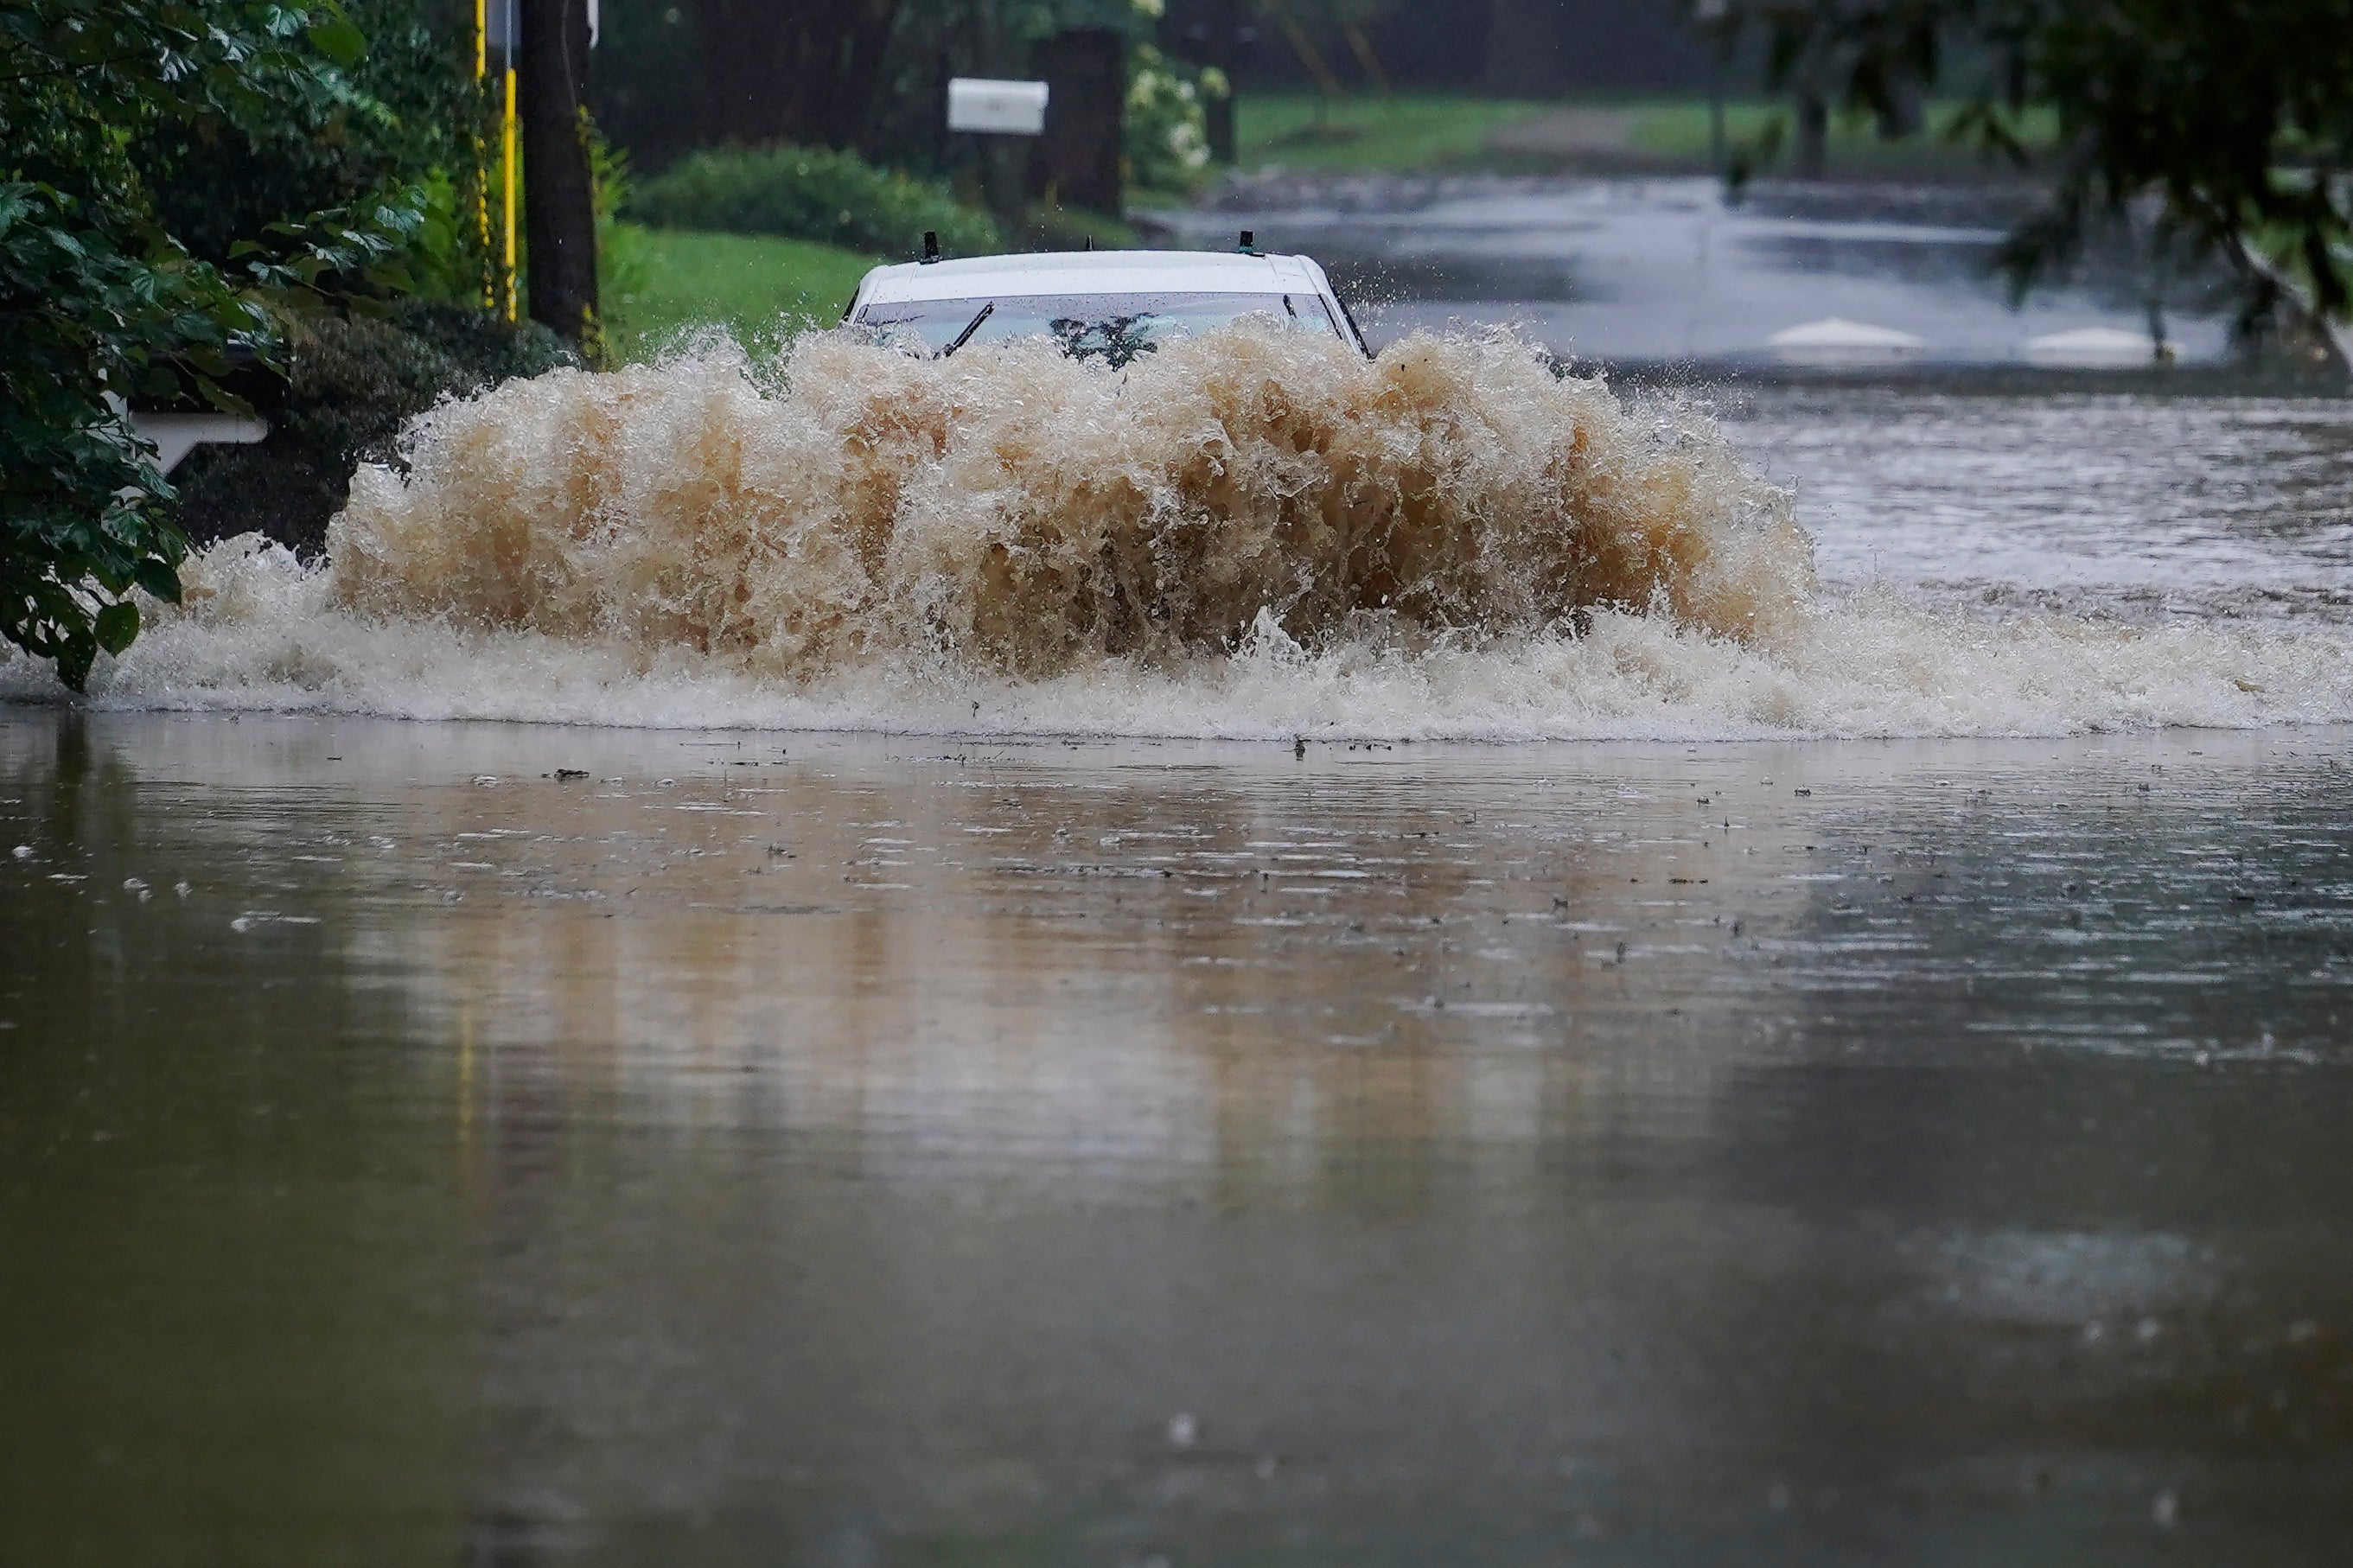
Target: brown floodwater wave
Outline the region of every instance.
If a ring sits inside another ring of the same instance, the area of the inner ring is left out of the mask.
[[[1268,619],[1304,648],[1371,639],[1407,648],[1574,629],[1584,614],[1609,607],[1669,618],[1694,632],[1751,644],[1799,615],[1811,594],[1811,552],[1783,492],[1751,477],[1706,418],[1690,410],[1629,411],[1599,379],[1561,378],[1537,353],[1506,337],[1411,336],[1366,363],[1336,343],[1248,323],[1176,343],[1118,372],[1030,342],[974,347],[948,360],[922,359],[829,333],[804,336],[765,373],[723,350],[605,374],[558,372],[441,407],[414,427],[401,468],[364,468],[329,538],[331,594],[343,610],[662,653],[690,650],[756,673],[807,677],[922,649],[999,675],[1050,676],[1111,658],[1151,663],[1232,651]]]
[[[725,346],[610,374],[556,374],[437,409],[413,427],[401,466],[364,468],[317,563],[251,536],[221,542],[187,563],[184,605],[148,604],[139,642],[95,670],[88,700],[100,707],[331,712],[671,727],[954,733],[1511,741],[2065,733],[2177,725],[2242,726],[2353,721],[2353,627],[2170,615],[2147,622],[1923,599],[1899,584],[1816,579],[1788,491],[1757,479],[1704,411],[1674,402],[1629,405],[1599,381],[1567,378],[1509,337],[1410,337],[1369,363],[1307,337],[1245,327],[1176,344],[1119,373],[1034,345],[977,346],[942,363],[818,334],[762,366]],[[44,664],[0,650],[0,702],[72,700]]]

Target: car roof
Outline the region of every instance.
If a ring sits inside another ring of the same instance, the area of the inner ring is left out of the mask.
[[[981,298],[1133,292],[1250,293],[1321,292],[1327,289],[1320,267],[1305,257],[1227,252],[1122,250],[1006,255],[878,267],[867,273],[858,291],[856,305]]]

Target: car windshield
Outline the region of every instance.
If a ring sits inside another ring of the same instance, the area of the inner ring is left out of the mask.
[[[1082,358],[1101,357],[1115,368],[1174,338],[1208,330],[1248,315],[1261,314],[1299,329],[1346,336],[1316,294],[1161,293],[1127,292],[1064,296],[990,296],[871,304],[860,311],[857,321],[886,341],[921,344],[932,353],[950,353],[970,342],[996,342],[1030,336],[1051,336],[1067,353]]]

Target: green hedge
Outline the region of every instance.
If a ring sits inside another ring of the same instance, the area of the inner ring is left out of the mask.
[[[957,204],[944,185],[871,166],[851,153],[779,146],[708,150],[691,154],[655,179],[643,183],[631,199],[629,215],[654,226],[780,236],[888,256],[914,256],[926,230],[937,233],[944,251],[950,256],[987,254],[1002,248],[1001,237],[990,217]]]

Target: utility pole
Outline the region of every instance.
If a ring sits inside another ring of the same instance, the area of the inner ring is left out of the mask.
[[[593,185],[587,143],[586,91],[591,31],[589,0],[518,0],[520,32],[518,100],[523,167],[523,207],[530,314],[572,344],[587,343],[596,331],[598,315],[597,267]]]
[[[1238,161],[1235,96],[1242,23],[1240,12],[1240,0],[1207,0],[1205,22],[1197,24],[1195,30],[1201,35],[1195,53],[1198,61],[1220,71],[1228,87],[1225,94],[1209,97],[1204,104],[1207,141],[1211,156],[1221,164],[1231,165]]]
[[[1826,46],[1819,33],[1808,45],[1799,66],[1796,98],[1796,151],[1794,174],[1801,180],[1820,180],[1826,174],[1830,114],[1828,90],[1831,72]]]
[[[1695,17],[1711,35],[1709,102],[1710,160],[1713,170],[1720,178],[1727,172],[1729,153],[1725,110],[1725,58],[1731,46],[1726,24],[1729,13],[1729,0],[1696,0]]]
[[[1799,86],[1796,111],[1797,126],[1795,172],[1800,180],[1820,180],[1826,174],[1829,118],[1828,99],[1815,78],[1810,76]]]

